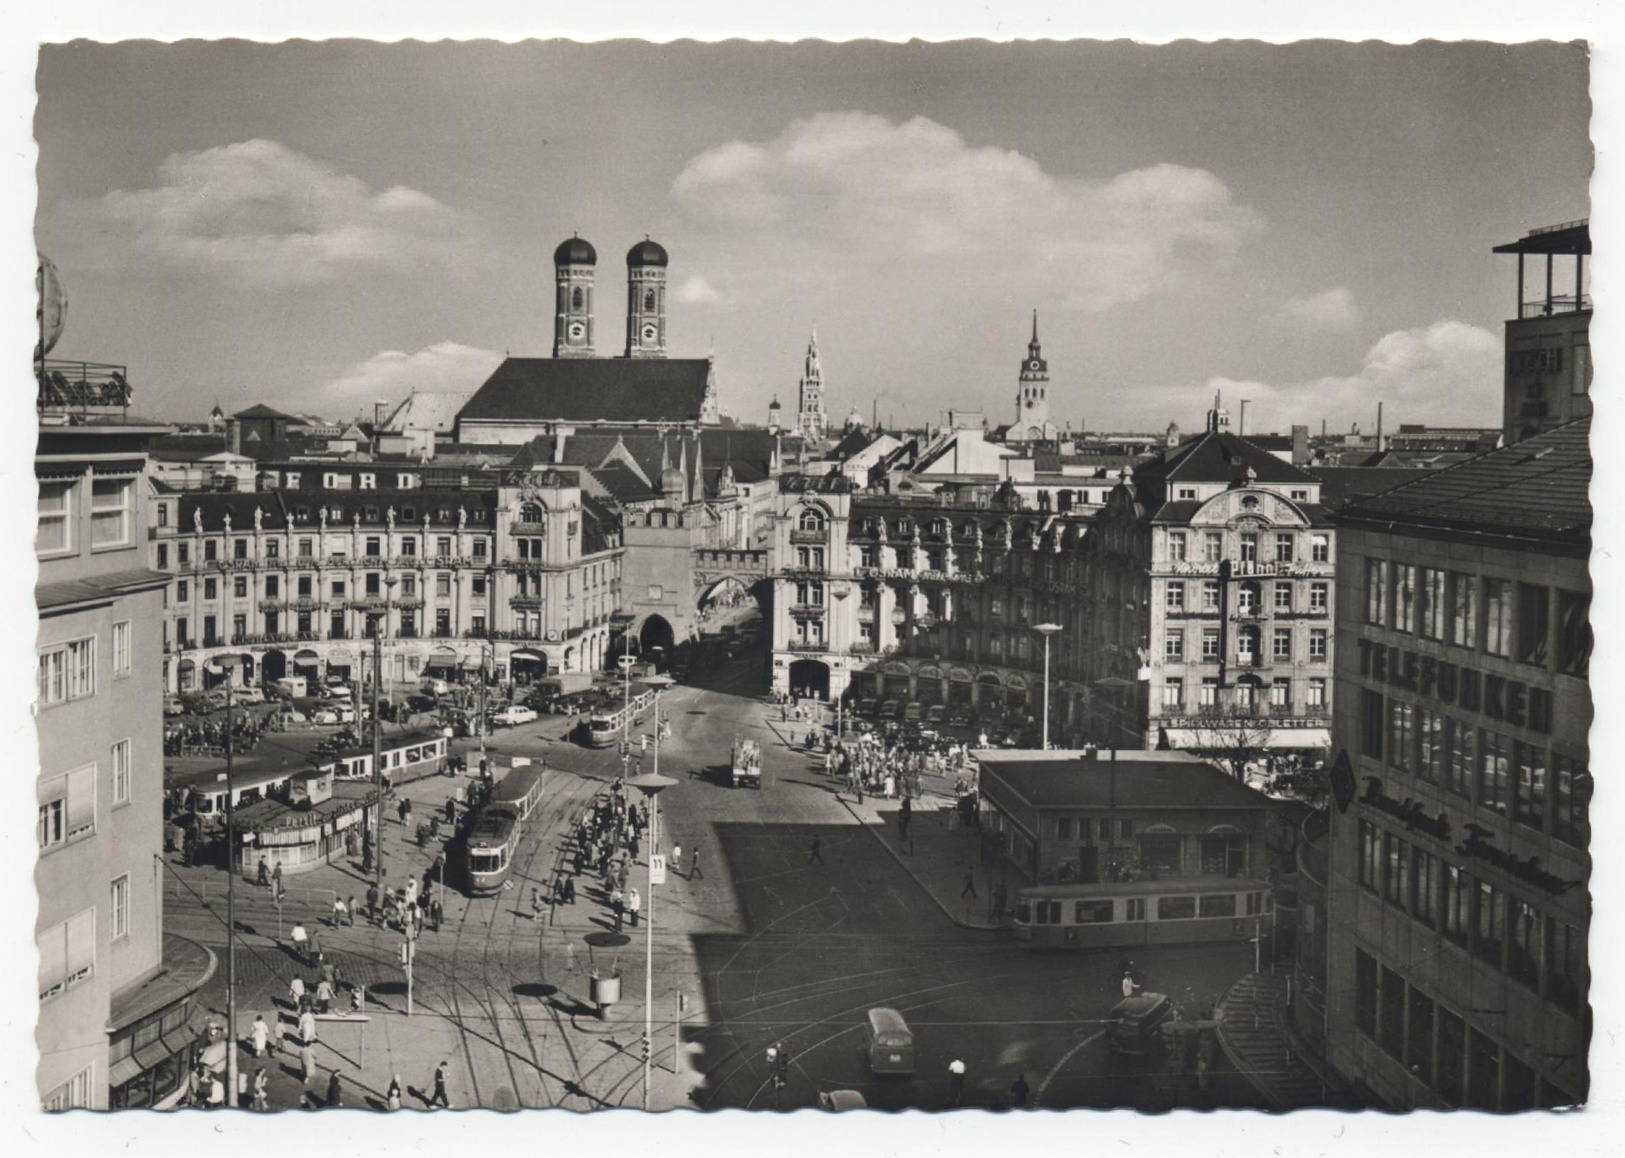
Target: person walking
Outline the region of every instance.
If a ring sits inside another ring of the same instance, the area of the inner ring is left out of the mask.
[[[314,962],[319,961],[323,955],[319,926],[313,924],[309,931],[309,961]]]
[[[975,888],[974,877],[974,869],[967,868],[964,875],[962,889],[960,895],[961,898],[967,897],[976,898],[978,895]]]
[[[333,985],[325,978],[317,984],[316,994],[317,1011],[323,1014],[330,1013],[334,992]]]
[[[540,921],[543,908],[543,904],[538,887],[533,887],[531,891],[531,912],[533,921]]]
[[[280,861],[272,868],[271,879],[273,895],[278,897],[282,896],[284,892],[283,885],[283,871]]]
[[[691,881],[697,878],[703,878],[703,873],[700,868],[699,848],[697,846],[693,851],[690,862],[690,868],[688,874],[687,879]]]
[[[336,986],[338,979],[337,968],[325,957],[325,953],[317,957],[318,962],[320,978],[331,986]]]
[[[314,1047],[310,1044],[303,1044],[300,1049],[300,1053],[303,1085],[309,1086],[314,1080],[316,1075],[316,1063]]]
[[[308,934],[302,922],[295,923],[291,933],[291,941],[297,957],[302,964],[309,964],[309,959],[307,954],[308,946]]]
[[[433,1093],[427,1104],[431,1107],[438,1105],[443,1108],[451,1109],[447,1092],[448,1062],[443,1060],[436,1069],[433,1076]]]
[[[289,983],[290,998],[296,1014],[303,1010],[305,1004],[306,990],[305,983],[302,977],[296,975]]]
[[[269,1043],[269,1051],[272,1056],[280,1055],[285,1050],[285,1027],[279,1012],[271,1026],[271,1035]]]
[[[257,1014],[251,1029],[251,1038],[253,1045],[253,1049],[255,1057],[261,1057],[265,1056],[269,1040],[269,1028],[262,1014]]]
[[[1027,1109],[1030,1087],[1025,1078],[1024,1072],[1018,1072],[1017,1078],[1010,1088],[1011,1102],[1012,1106],[1017,1109]]]
[[[671,869],[674,874],[680,874],[681,870],[682,849],[679,843],[673,847],[671,858]]]
[[[344,899],[335,893],[332,906],[331,925],[335,928],[341,927],[345,922],[348,915],[348,910]]]
[[[315,1016],[311,1009],[307,1008],[301,1012],[299,1020],[299,1033],[302,1042],[307,1045],[313,1045],[317,1039],[317,1030]]]
[[[342,1082],[339,1072],[335,1069],[331,1071],[326,1093],[324,1108],[343,1108]]]
[[[821,839],[817,836],[813,836],[811,843],[808,864],[810,866],[815,863],[822,865],[825,863],[821,853]]]
[[[256,1112],[265,1112],[269,1110],[266,1072],[264,1066],[257,1068],[252,1081],[252,1110]]]
[[[624,896],[618,887],[611,891],[611,901],[614,917],[614,932],[622,933],[624,912]]]
[[[429,915],[433,931],[438,932],[443,922],[443,904],[438,893],[431,902]]]
[[[268,888],[270,884],[269,868],[267,860],[262,856],[258,862],[256,882],[258,886]]]
[[[386,1094],[386,1107],[388,1111],[397,1111],[401,1109],[402,1099],[402,1086],[400,1078],[397,1073],[392,1078]]]
[[[637,890],[633,888],[626,893],[626,904],[630,917],[630,925],[634,928],[638,927],[641,904],[641,899]]]
[[[368,921],[374,925],[378,924],[379,914],[380,893],[376,882],[369,884],[366,894]]]
[[[217,1074],[210,1072],[208,1079],[207,1087],[208,1091],[206,1103],[208,1109],[213,1110],[222,1108],[226,1101],[226,1093],[224,1085]]]
[[[345,918],[347,927],[354,928],[355,918],[358,909],[357,898],[352,894],[348,899],[346,906]]]
[[[561,903],[571,905],[576,904],[576,890],[573,877],[567,876],[563,881],[561,895]]]
[[[418,881],[417,883],[415,876],[409,876],[405,891],[405,904],[409,906],[416,902],[419,891]]]

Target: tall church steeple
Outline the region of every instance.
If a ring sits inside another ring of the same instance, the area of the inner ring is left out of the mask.
[[[554,358],[595,357],[595,332],[593,305],[596,253],[592,245],[577,235],[558,245],[554,255],[556,274],[555,330],[553,353]]]
[[[821,441],[825,436],[827,425],[827,417],[824,406],[821,367],[817,346],[816,331],[814,327],[811,335],[804,362],[804,373],[799,383],[798,428],[804,439]]]
[[[1047,388],[1049,381],[1047,362],[1042,355],[1037,326],[1036,308],[1033,313],[1032,334],[1026,357],[1022,364],[1019,376],[1016,417],[1013,430],[1017,437],[1027,441],[1027,431],[1037,427],[1041,432],[1034,438],[1044,438],[1043,430],[1049,423]]]
[[[628,285],[627,336],[625,358],[663,358],[667,356],[665,307],[668,256],[663,247],[646,237],[627,253]]]

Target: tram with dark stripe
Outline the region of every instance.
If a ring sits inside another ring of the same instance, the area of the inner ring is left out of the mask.
[[[1269,881],[1243,878],[1172,878],[1132,882],[1033,886],[1016,892],[1013,931],[1016,941],[1026,948],[1110,948],[1178,943],[1245,940],[1253,936],[1260,922],[1273,922],[1273,892]]]
[[[524,822],[513,805],[491,803],[482,808],[469,823],[464,841],[467,877],[470,894],[477,896],[487,896],[501,891],[512,870],[513,861],[523,832]]]

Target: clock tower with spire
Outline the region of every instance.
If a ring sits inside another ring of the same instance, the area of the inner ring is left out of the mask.
[[[821,369],[814,328],[805,357],[804,374],[799,383],[798,429],[804,439],[810,441],[822,440],[826,436],[827,416],[825,411]]]
[[[1050,422],[1047,392],[1049,381],[1046,361],[1043,357],[1037,329],[1037,315],[1034,309],[1031,336],[1026,357],[1022,363],[1019,376],[1016,417],[1012,427],[1012,436],[1021,441],[1041,441],[1049,438],[1052,427]]]

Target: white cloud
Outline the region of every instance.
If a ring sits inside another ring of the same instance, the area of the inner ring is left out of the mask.
[[[219,271],[250,282],[283,287],[327,282],[348,269],[412,270],[459,255],[468,226],[457,214],[424,192],[398,186],[374,193],[365,182],[272,140],[257,139],[200,151],[172,154],[160,165],[155,186],[137,190],[113,190],[97,200],[78,203],[66,211],[88,252],[101,251],[100,260],[122,264],[146,261],[190,271]]]
[[[1351,330],[1360,320],[1361,314],[1351,292],[1346,287],[1335,287],[1315,294],[1291,298],[1284,302],[1275,313],[1274,318],[1278,323],[1324,332],[1338,332]]]
[[[1368,349],[1357,373],[1283,384],[1212,377],[1203,387],[1203,410],[1210,404],[1215,389],[1220,391],[1234,423],[1239,419],[1240,399],[1248,399],[1248,431],[1286,431],[1293,424],[1307,424],[1317,431],[1324,418],[1330,431],[1348,431],[1357,423],[1363,432],[1375,432],[1378,402],[1384,403],[1384,428],[1392,432],[1402,423],[1499,426],[1504,382],[1502,339],[1484,328],[1456,321],[1441,321],[1430,326],[1390,332]]]
[[[702,276],[693,276],[686,279],[678,288],[675,295],[677,301],[687,303],[716,303],[722,301],[722,295]]]
[[[388,400],[393,406],[413,392],[472,392],[478,389],[503,360],[503,354],[446,340],[413,352],[383,351],[355,364],[325,386],[311,401],[325,412],[346,412],[357,406],[370,416],[374,400]]]
[[[1047,300],[1076,310],[1099,311],[1138,300],[1213,257],[1233,252],[1262,229],[1261,215],[1235,201],[1223,181],[1203,170],[1162,163],[1101,180],[1051,175],[1032,159],[1002,148],[969,145],[956,131],[920,117],[898,124],[868,113],[827,113],[794,123],[766,144],[732,141],[692,158],[672,186],[694,244],[706,277],[730,300],[754,298],[766,284],[779,291],[822,283],[865,284],[876,297],[895,295],[909,284],[941,296],[958,285],[989,299]]]

